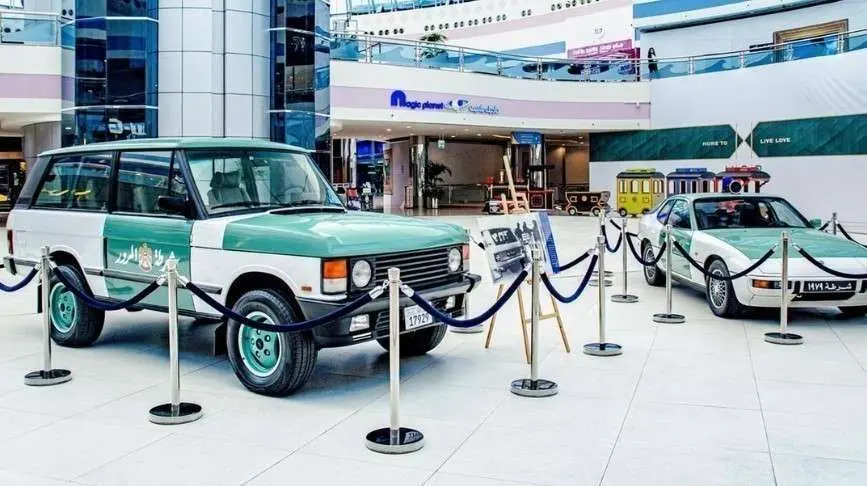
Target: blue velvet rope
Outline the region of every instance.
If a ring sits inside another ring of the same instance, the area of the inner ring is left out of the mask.
[[[622,233],[619,234],[617,242],[613,248],[609,244],[609,240],[606,229],[604,225],[600,227],[602,235],[604,236],[605,241],[605,245],[609,252],[613,253],[617,252],[620,247],[622,243],[623,237]]]
[[[643,259],[641,255],[637,252],[632,241],[631,237],[635,237],[636,235],[631,233],[627,233],[627,242],[631,252],[636,260],[644,266],[652,266],[657,264],[660,260],[665,252],[665,250],[667,245],[664,241],[660,247],[660,251],[658,255],[656,255],[652,261],[647,261]]]
[[[466,328],[476,326],[486,321],[499,311],[517,290],[526,278],[528,274],[527,270],[523,270],[509,287],[493,305],[492,307],[477,317],[465,319],[457,319],[443,313],[437,309],[428,301],[423,297],[411,289],[403,291],[412,301],[440,322],[455,327],[461,327]]]
[[[252,320],[221,304],[199,287],[190,282],[185,285],[192,293],[226,317],[246,326],[263,331],[280,333],[305,331],[333,321],[339,320],[372,301],[373,297],[370,292],[366,293],[344,306],[330,313],[309,320],[294,323],[270,324]]]
[[[838,230],[842,233],[845,238],[859,245],[867,247],[867,245],[865,245],[856,240],[847,232],[843,226],[838,223],[837,226]]]
[[[740,272],[732,275],[726,276],[712,274],[705,269],[701,264],[692,258],[679,242],[675,241],[673,243],[674,248],[695,268],[700,271],[703,275],[714,280],[727,281],[732,281],[743,277],[756,270],[770,258],[775,252],[776,246],[771,248],[752,265]]]
[[[851,274],[835,270],[828,267],[823,264],[817,259],[811,255],[805,250],[802,248],[798,247],[797,250],[803,257],[818,268],[829,274],[840,278],[857,279],[863,279],[867,278],[867,274]]]
[[[0,283],[0,291],[5,292],[15,292],[23,288],[29,284],[34,278],[38,272],[37,268],[35,266],[21,281],[16,284],[10,286]]]
[[[594,268],[595,268],[598,260],[598,256],[594,255],[591,261],[586,273],[576,291],[572,294],[568,296],[564,296],[558,292],[546,274],[541,275],[542,281],[551,295],[560,302],[565,303],[571,303],[578,299],[582,294],[589,282]]]
[[[100,310],[107,311],[114,311],[128,308],[135,305],[155,291],[161,285],[156,281],[152,282],[140,292],[128,300],[123,302],[111,302],[96,298],[84,290],[76,286],[64,275],[59,267],[53,269],[53,273],[63,285],[77,297],[90,307]]]
[[[564,265],[561,265],[554,269],[555,273],[559,273],[567,270],[579,264],[583,261],[590,256],[590,249],[583,254],[575,259]]]

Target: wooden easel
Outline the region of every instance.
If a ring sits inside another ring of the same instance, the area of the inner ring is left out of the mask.
[[[503,157],[508,186],[512,201],[508,201],[505,194],[501,194],[504,214],[509,214],[511,205],[511,214],[528,214],[530,210],[526,196],[517,194],[514,184],[509,157]],[[517,291],[523,341],[526,362],[530,364],[529,336],[527,327],[531,324],[532,316],[527,316],[525,310],[523,292],[520,286]],[[549,295],[553,309],[551,313],[542,313],[539,318],[541,320],[556,319],[564,346],[567,353],[572,351],[565,330],[563,321],[555,298]],[[486,338],[485,345],[486,350],[490,347],[492,336],[496,321],[496,313],[491,319]],[[501,283],[498,288],[497,301],[502,295],[506,286]]]

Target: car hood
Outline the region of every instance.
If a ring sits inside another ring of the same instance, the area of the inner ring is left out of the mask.
[[[458,226],[429,220],[362,212],[349,212],[289,213],[272,212],[230,222],[226,226],[222,244],[224,249],[229,250],[316,257],[336,257],[390,253],[461,244],[468,242],[466,230]]]
[[[705,230],[706,233],[730,245],[750,259],[754,260],[759,258],[765,254],[769,248],[780,242],[782,232],[787,231],[790,235],[790,243],[804,249],[811,255],[817,258],[867,258],[867,248],[841,237],[822,232],[811,228],[750,228],[748,229],[725,229]],[[791,245],[789,254],[791,258],[803,258]],[[773,258],[780,258],[780,253],[778,249]]]

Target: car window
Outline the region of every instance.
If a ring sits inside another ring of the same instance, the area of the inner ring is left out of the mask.
[[[659,210],[656,215],[657,219],[661,224],[665,224],[674,202],[673,199],[665,202]]]
[[[695,202],[696,217],[700,229],[791,227],[805,228],[810,226],[805,218],[785,200],[779,198],[763,197],[740,198],[736,197],[719,197],[721,198],[703,199]]]
[[[673,228],[687,229],[691,229],[691,224],[689,212],[689,207],[687,202],[683,200],[678,200],[674,205],[671,211],[671,215],[668,222]]]
[[[145,214],[165,214],[166,212],[158,207],[157,203],[159,196],[187,197],[187,192],[182,175],[173,159],[171,151],[155,151],[151,152],[125,152],[120,155],[118,168],[117,211]]]
[[[107,204],[112,155],[111,153],[88,153],[55,158],[46,172],[40,190],[36,196],[33,206],[41,208],[59,208],[103,211],[107,210]]]

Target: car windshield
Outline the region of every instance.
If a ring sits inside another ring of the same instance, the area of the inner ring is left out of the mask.
[[[285,151],[271,151],[222,150],[218,151],[188,151],[186,155],[194,182],[210,215],[252,208],[269,208],[312,206],[327,206],[342,207],[341,202],[309,157],[304,153]]]
[[[807,220],[785,200],[780,198],[760,197],[741,198],[735,197],[700,199],[695,201],[694,206],[699,229],[754,228],[774,228],[789,227],[802,228],[809,227]]]

